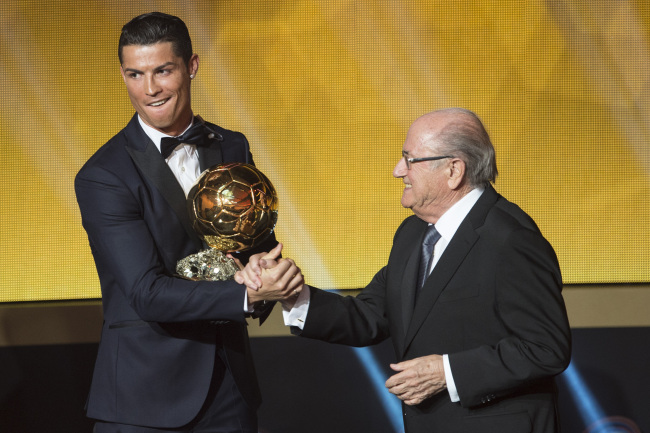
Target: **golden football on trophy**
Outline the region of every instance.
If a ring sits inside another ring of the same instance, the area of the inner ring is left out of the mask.
[[[254,166],[243,163],[231,163],[219,165],[205,172],[199,179],[188,195],[189,212],[195,232],[201,236],[210,247],[229,252],[246,250],[259,244],[271,234],[277,221],[278,198],[274,187],[265,175]]]
[[[195,279],[224,280],[232,277],[238,268],[225,256],[224,252],[244,251],[262,243],[273,231],[277,221],[278,197],[275,189],[266,176],[253,165],[242,163],[228,163],[215,166],[204,172],[199,178],[188,194],[187,202],[189,214],[194,230],[211,248],[179,261],[177,272],[186,278]]]

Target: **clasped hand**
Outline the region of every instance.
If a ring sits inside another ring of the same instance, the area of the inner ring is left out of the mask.
[[[251,256],[248,263],[245,267],[235,258],[240,270],[233,276],[236,282],[246,285],[248,294],[248,299],[250,303],[261,301],[279,301],[292,304],[297,296],[303,289],[304,278],[300,270],[292,259],[286,258],[278,258],[282,250],[282,244],[279,244],[268,253],[261,253]]]

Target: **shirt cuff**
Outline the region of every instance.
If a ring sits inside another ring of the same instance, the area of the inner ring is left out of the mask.
[[[302,331],[307,316],[310,300],[310,289],[305,285],[302,291],[301,290],[294,305],[291,309],[286,309],[283,305],[283,310],[282,312],[285,325],[290,326],[297,327]]]
[[[459,402],[460,400],[455,384],[451,370],[450,364],[449,362],[449,358],[447,354],[443,354],[443,361],[445,377],[446,385],[452,402]]]
[[[247,291],[248,290],[245,290],[244,307],[244,312],[247,313],[253,313],[255,310],[253,305],[249,304],[248,300]]]

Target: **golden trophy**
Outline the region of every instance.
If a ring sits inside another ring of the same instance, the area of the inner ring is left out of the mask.
[[[266,176],[253,165],[242,163],[228,163],[214,166],[203,173],[189,192],[187,202],[189,214],[193,229],[205,242],[209,248],[178,261],[176,271],[182,277],[193,280],[209,280],[214,281],[231,279],[239,269],[233,259],[227,257],[226,253],[247,250],[262,243],[273,232],[277,219],[278,199],[276,190]]]

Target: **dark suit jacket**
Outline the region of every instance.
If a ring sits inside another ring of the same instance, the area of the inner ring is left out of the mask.
[[[388,263],[356,298],[339,296],[312,288],[310,305],[302,336],[355,346],[370,345],[391,336],[398,361],[434,354],[448,354],[461,403],[452,403],[446,390],[415,406],[403,405],[405,427],[409,433],[430,432],[557,432],[555,376],[567,367],[570,357],[570,331],[561,291],[562,283],[556,255],[531,218],[518,207],[500,196],[489,186],[462,223],[426,282],[413,309],[421,243],[427,223],[414,216],[407,218],[397,230]]]
[[[186,424],[196,416],[208,393],[216,356],[220,356],[231,371],[244,399],[255,411],[261,401],[250,351],[244,311],[244,287],[234,282],[189,281],[174,277],[177,260],[203,249],[202,242],[191,229],[183,190],[155,146],[139,125],[136,114],[127,126],[94,154],[78,173],[75,182],[76,195],[101,284],[104,320],[97,359],[87,406],[87,416],[105,421],[159,427],[176,427]],[[198,147],[201,170],[222,162],[240,162],[253,163],[247,140],[242,134],[207,124],[223,136],[223,141],[213,140],[209,147]],[[262,247],[267,250],[275,243],[274,237]],[[229,322],[218,326],[210,325],[216,320]]]

